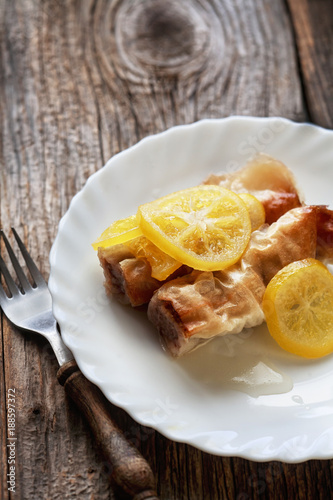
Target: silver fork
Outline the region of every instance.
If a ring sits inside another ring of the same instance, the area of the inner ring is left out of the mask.
[[[53,315],[52,308],[52,299],[45,280],[26,249],[14,228],[11,228],[34,282],[34,286],[31,285],[20,264],[5,234],[1,230],[1,235],[6,245],[7,251],[20,284],[21,290],[17,285],[11,275],[3,259],[0,254],[0,269],[7,284],[8,289],[11,295],[7,295],[0,283],[0,305],[9,320],[18,328],[38,333],[47,338],[53,349],[60,366],[73,359],[73,355],[63,342],[59,334],[56,321]]]
[[[15,271],[19,283],[19,287],[12,276],[2,256],[0,254],[0,305],[7,318],[19,329],[41,334],[50,342],[60,366],[57,375],[59,382],[64,386],[67,393],[75,402],[88,421],[95,435],[96,439],[111,467],[113,478],[122,489],[136,500],[157,500],[154,477],[149,465],[134,446],[128,442],[120,430],[111,420],[109,404],[97,387],[87,380],[80,371],[71,352],[63,342],[52,312],[52,298],[47,285],[43,277],[14,228],[11,228],[34,283],[32,286],[20,264],[6,236],[1,229],[0,236],[5,244],[9,258]],[[7,286],[7,293],[1,282],[1,273]]]

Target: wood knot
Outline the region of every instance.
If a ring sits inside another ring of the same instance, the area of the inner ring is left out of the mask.
[[[36,405],[36,406],[30,409],[31,412],[34,416],[38,416],[43,413],[42,411],[42,407],[38,405]]]
[[[179,7],[179,4],[169,6],[169,5],[155,1],[146,3],[143,9],[138,16],[136,33],[138,49],[148,57],[155,59],[155,62],[165,62],[165,59],[170,59],[180,57],[183,55],[190,55],[194,46],[194,27],[192,22]]]
[[[117,4],[118,8],[117,12],[113,12],[113,18],[112,29],[115,34],[115,41],[122,63],[134,74],[148,75],[154,74],[174,76],[180,73],[198,71],[205,64],[211,31],[210,23],[199,2],[187,0],[180,1],[176,0],[144,0],[123,0]]]

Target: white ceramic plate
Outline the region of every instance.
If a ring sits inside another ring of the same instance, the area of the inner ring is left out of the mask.
[[[298,124],[278,118],[231,117],[219,120],[204,120],[190,125],[175,127],[160,134],[146,138],[134,146],[110,159],[105,167],[92,176],[81,191],[74,198],[67,213],[60,222],[59,231],[50,255],[51,273],[49,284],[54,301],[54,313],[60,325],[64,341],[73,352],[82,372],[101,389],[110,401],[126,410],[134,419],[174,440],[188,443],[213,454],[229,456],[240,456],[258,461],[275,460],[299,462],[310,458],[333,458],[333,356],[311,362],[285,353],[270,339],[265,326],[225,339],[217,339],[180,361],[170,359],[161,348],[155,332],[143,313],[110,301],[105,297],[102,272],[91,243],[112,221],[135,213],[138,205],[169,192],[198,184],[210,173],[233,170],[241,166],[258,151],[266,152],[287,164],[295,174],[308,204],[330,204],[332,200],[333,172],[333,132],[305,124]],[[225,368],[238,367],[231,376]],[[236,383],[245,377],[248,385]],[[248,358],[243,372],[239,367]],[[271,376],[271,386],[264,385]],[[249,373],[256,377],[255,381],[249,379]]]

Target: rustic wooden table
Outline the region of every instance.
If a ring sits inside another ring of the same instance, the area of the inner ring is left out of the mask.
[[[328,128],[333,128],[333,4],[331,0],[181,0],[0,0],[0,119],[1,123],[0,224],[5,231],[15,225],[47,279],[49,271],[48,255],[57,232],[58,223],[72,199],[92,173],[101,168],[108,158],[146,136],[177,124],[189,123],[204,118],[217,118],[235,114],[259,116],[282,116],[298,121],[310,121]],[[22,336],[1,316],[0,398],[0,456],[0,500],[19,498],[23,500],[62,499],[98,500],[122,498],[109,480],[109,468],[100,455],[88,426],[56,380],[57,364],[46,342],[33,335]],[[277,462],[256,463],[240,458],[223,458],[203,453],[190,446],[173,442],[156,432],[137,424],[123,411],[110,405],[110,414],[151,464],[157,480],[157,490],[161,500],[230,499],[329,499],[333,490],[333,461],[315,460],[293,465]],[[16,390],[16,492],[8,492],[7,473],[6,396],[10,388]]]

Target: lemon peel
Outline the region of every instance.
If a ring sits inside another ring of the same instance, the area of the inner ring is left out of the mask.
[[[262,203],[253,195],[249,193],[239,193],[239,195],[246,205],[247,209],[248,209],[251,222],[252,231],[256,230],[264,224],[266,216],[264,207]]]
[[[251,234],[251,223],[249,213],[245,203],[238,195],[227,189],[220,186],[210,185],[203,185],[176,192],[140,206],[137,213],[137,217],[143,234],[161,250],[176,260],[196,269],[205,271],[222,270],[239,260],[247,245]]]
[[[95,250],[96,250],[100,247],[106,248],[107,247],[116,245],[130,240],[142,235],[143,234],[141,229],[139,226],[136,216],[133,215],[126,218],[117,220],[110,225],[101,235],[92,245]]]
[[[289,264],[276,274],[269,283],[263,298],[263,309],[269,331],[272,336],[282,348],[294,354],[309,358],[315,358],[324,356],[333,352],[333,276],[325,266],[318,260],[310,258]]]

